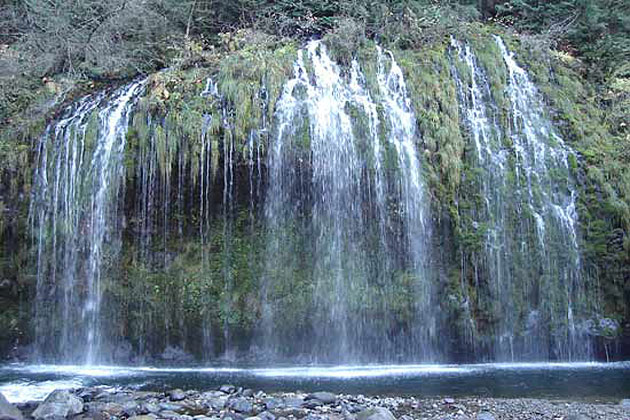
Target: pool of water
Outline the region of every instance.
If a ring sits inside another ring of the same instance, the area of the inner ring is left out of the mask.
[[[615,401],[630,397],[630,362],[610,363],[523,363],[456,365],[396,365],[271,367],[267,368],[243,367],[201,367],[179,368],[105,366],[33,365],[12,364],[0,366],[0,391],[12,402],[42,400],[54,389],[72,389],[86,386],[129,387],[141,390],[163,390],[177,387],[187,389],[208,390],[225,383],[273,392],[300,390],[304,391],[325,390],[341,393],[356,393],[377,395],[452,396],[456,397],[471,396],[518,398],[539,398],[602,401]]]

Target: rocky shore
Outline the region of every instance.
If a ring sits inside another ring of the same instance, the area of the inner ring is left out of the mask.
[[[42,402],[31,402],[12,405],[0,393],[0,420],[52,420],[69,418],[75,420],[91,419],[170,420],[286,420],[300,419],[311,420],[333,419],[337,420],[409,420],[416,419],[467,420],[533,419],[572,420],[604,419],[611,420],[630,420],[630,400],[624,400],[619,403],[591,403],[534,399],[456,398],[445,397],[441,398],[387,397],[335,394],[326,391],[311,393],[270,393],[223,384],[219,389],[204,391],[175,389],[165,392],[151,392],[128,389],[114,389],[100,387],[54,391]]]

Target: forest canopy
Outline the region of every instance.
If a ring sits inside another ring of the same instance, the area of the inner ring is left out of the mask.
[[[325,34],[349,18],[361,26],[368,37],[383,37],[403,45],[414,45],[428,38],[436,31],[459,27],[462,22],[491,20],[527,33],[547,36],[562,47],[574,52],[593,64],[600,75],[608,74],[628,58],[628,35],[630,14],[627,0],[514,0],[508,1],[486,0],[346,0],[340,1],[324,0],[120,0],[5,0],[0,10],[3,77],[14,75],[42,77],[62,73],[94,78],[120,76],[153,70],[169,65],[172,55],[184,39],[193,39],[201,43],[213,42],[219,34],[243,28],[253,28],[272,35],[288,37],[308,37]]]

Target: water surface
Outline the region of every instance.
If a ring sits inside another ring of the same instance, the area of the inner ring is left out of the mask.
[[[142,390],[163,390],[177,387],[186,389],[209,390],[225,383],[271,392],[327,390],[340,393],[359,393],[369,395],[402,395],[424,397],[448,395],[458,397],[475,396],[517,398],[539,398],[599,401],[616,401],[630,396],[630,362],[610,363],[520,363],[453,365],[378,365],[356,366],[282,366],[265,368],[253,367],[183,367],[175,368],[149,367],[48,365],[29,365],[13,364],[0,367],[0,390],[12,403],[42,399],[54,389],[72,389],[86,386],[127,387]]]

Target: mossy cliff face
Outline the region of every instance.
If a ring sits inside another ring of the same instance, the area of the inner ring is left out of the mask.
[[[268,189],[267,152],[277,131],[274,114],[285,83],[292,77],[299,46],[295,43],[243,40],[236,35],[222,52],[206,53],[198,67],[164,71],[150,76],[130,118],[124,154],[124,177],[120,195],[121,247],[115,255],[107,256],[101,303],[105,332],[114,344],[113,360],[161,356],[166,348],[177,347],[206,361],[219,357],[261,357],[265,347],[259,333],[267,298],[283,311],[275,320],[276,336],[286,338],[279,347],[291,348],[284,357],[306,350],[313,330],[314,297],[312,243],[303,233],[310,209],[304,205],[304,217],[281,227],[285,249],[296,249],[295,256],[283,255],[273,273],[284,281],[275,283],[263,299],[261,273],[269,270],[268,232],[265,225],[265,193]],[[435,308],[442,352],[438,360],[473,360],[505,358],[495,350],[501,317],[487,264],[485,212],[484,179],[471,130],[466,126],[454,72],[462,75],[462,84],[469,85],[463,62],[457,59],[448,38],[416,50],[391,51],[403,70],[417,124],[417,147],[431,209],[430,279],[436,290]],[[538,87],[558,134],[577,154],[569,156],[570,172],[555,174],[560,179],[571,179],[578,191],[579,241],[584,302],[574,302],[582,326],[594,337],[596,357],[615,353],[614,343],[629,318],[627,281],[630,274],[630,168],[628,136],[601,113],[571,56],[530,48],[526,40],[506,35],[504,39]],[[27,320],[32,315],[37,273],[37,235],[31,240],[27,220],[31,173],[28,147],[24,146],[23,161],[14,167],[23,176],[8,176],[2,200],[13,203],[0,220],[4,251],[0,263],[3,305],[1,346],[34,342],[34,330]],[[386,285],[369,284],[348,297],[351,306],[375,320],[387,318],[391,325],[372,324],[396,335],[411,331],[414,318],[414,273],[402,269],[393,271]],[[460,37],[470,45],[489,83],[488,98],[497,127],[511,127],[507,69],[490,28],[479,28]],[[532,280],[533,284],[545,284],[545,299],[515,289],[510,297],[516,316],[512,330],[517,341],[523,339],[533,300],[566,306],[559,277]],[[369,91],[376,92],[378,71],[375,44],[365,41],[355,48]],[[294,176],[309,178],[310,137],[307,124],[296,129]],[[98,114],[90,115],[85,132],[86,149],[91,151],[98,136]],[[359,110],[348,110],[355,120],[356,137],[369,132],[367,117]],[[521,255],[513,255],[514,278],[533,277]],[[515,164],[508,155],[505,197],[509,197],[516,179]],[[348,77],[350,62],[331,40],[331,54],[341,61],[344,75]],[[513,233],[522,222],[513,210],[506,222]],[[510,136],[498,135],[498,147],[511,151]],[[536,240],[526,232],[509,240],[514,243]],[[33,140],[44,130],[41,123],[25,136]],[[541,316],[544,329],[561,329],[547,325],[558,321]],[[405,360],[405,355],[391,354],[378,360]],[[547,357],[567,358],[564,354],[549,350]],[[52,351],[45,356],[54,359],[61,356]],[[22,244],[18,250],[11,246],[12,240]]]

